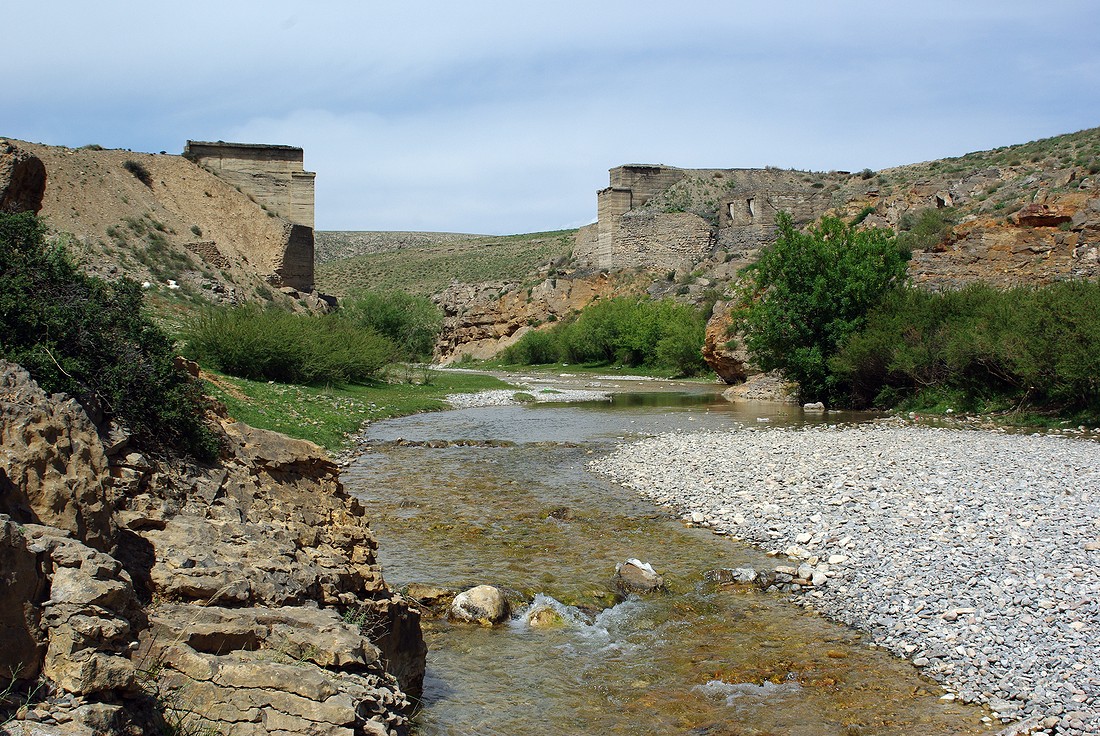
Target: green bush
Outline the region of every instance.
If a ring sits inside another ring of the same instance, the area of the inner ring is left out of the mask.
[[[734,313],[736,328],[745,335],[745,343],[758,365],[765,370],[780,369],[799,385],[804,400],[834,400],[837,385],[827,363],[847,337],[862,327],[867,312],[878,304],[887,293],[905,280],[907,255],[899,250],[892,232],[882,229],[857,230],[839,218],[827,217],[806,232],[797,231],[789,214],[781,211],[777,217],[778,234],[776,242],[764,249],[750,274],[751,281],[741,308]]]
[[[203,422],[206,400],[198,383],[190,381],[186,373],[175,366],[172,341],[144,315],[141,288],[131,280],[108,283],[80,272],[61,247],[46,244],[43,225],[33,214],[0,214],[0,356],[24,366],[45,391],[70,393],[91,409],[102,408],[106,415],[126,424],[139,442],[170,446],[207,458],[217,453],[217,440]]]
[[[184,324],[185,355],[205,365],[241,378],[303,384],[338,384],[362,382],[373,378],[393,359],[396,349],[391,341],[369,328],[364,328],[338,315],[317,316],[294,314],[278,309],[248,305],[230,308],[212,308]]]
[[[845,344],[830,364],[840,380],[848,387],[853,404],[861,405],[930,407],[949,399],[956,410],[981,410],[1024,405],[1100,417],[1100,285],[1093,282],[1066,282],[1043,287],[1020,287],[1003,291],[981,284],[946,293],[928,293],[905,288],[893,294],[869,315],[866,326]]]
[[[443,324],[442,310],[425,297],[411,295],[401,291],[386,291],[382,292],[365,291],[357,293],[342,303],[341,312],[345,317],[361,327],[373,330],[391,340],[398,347],[398,358],[409,361],[430,360]]]
[[[123,163],[123,167],[142,183],[146,186],[151,188],[153,183],[151,175],[144,165],[139,162],[132,159],[128,159]]]
[[[516,364],[541,364],[561,362],[610,364],[666,370],[678,375],[696,375],[706,371],[707,367],[701,356],[706,320],[703,312],[690,306],[668,300],[656,301],[635,297],[617,297],[591,304],[572,320],[558,323],[548,330],[532,330],[500,355],[502,362]]]
[[[950,208],[926,208],[915,214],[907,212],[901,218],[899,224],[898,244],[903,249],[910,252],[917,250],[930,250],[940,243],[951,233],[955,218],[954,210]]]

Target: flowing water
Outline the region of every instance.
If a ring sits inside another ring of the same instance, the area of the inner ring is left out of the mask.
[[[367,436],[379,443],[344,472],[344,482],[368,507],[387,581],[396,588],[413,582],[458,589],[484,583],[505,587],[523,600],[507,624],[492,628],[425,620],[429,656],[418,733],[427,735],[736,734],[958,734],[987,732],[978,709],[938,700],[942,692],[905,662],[864,644],[858,632],[831,623],[775,595],[716,587],[702,579],[713,568],[778,564],[749,547],[685,525],[669,512],[584,469],[588,460],[625,440],[666,432],[827,421],[781,405],[732,405],[699,387],[688,393],[630,393],[590,404],[489,407],[419,415],[373,424]],[[651,563],[667,579],[668,593],[616,602],[611,581],[616,563],[634,557]]]

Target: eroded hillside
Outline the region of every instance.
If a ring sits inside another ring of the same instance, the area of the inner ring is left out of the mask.
[[[12,159],[32,157],[42,162],[45,175],[39,214],[85,270],[109,279],[124,275],[146,284],[152,298],[162,304],[269,302],[316,309],[321,305],[312,290],[312,230],[288,221],[210,171],[181,156],[102,149],[96,145],[76,149],[0,139],[0,153]],[[27,182],[0,182],[0,188],[19,189]],[[308,255],[308,271],[302,263]]]

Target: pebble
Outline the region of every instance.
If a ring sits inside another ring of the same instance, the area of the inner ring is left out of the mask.
[[[1100,665],[1093,634],[1100,623],[1100,581],[1095,554],[1100,526],[1100,443],[1067,437],[905,426],[882,423],[783,428],[753,426],[732,431],[669,434],[622,446],[589,466],[652,498],[660,498],[683,514],[699,514],[727,532],[767,550],[785,551],[793,562],[776,567],[777,578],[788,577],[795,599],[838,621],[867,631],[871,642],[907,659],[952,691],[944,698],[995,705],[1000,720],[1032,719],[1069,736],[1100,733]]]

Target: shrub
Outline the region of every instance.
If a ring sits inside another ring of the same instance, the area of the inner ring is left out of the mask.
[[[635,297],[617,297],[591,304],[572,320],[557,323],[550,330],[532,330],[500,355],[502,362],[520,364],[541,364],[557,362],[620,364],[631,367],[646,367],[669,371],[678,375],[695,375],[707,371],[701,352],[707,318],[701,310],[669,300],[656,301]]]
[[[883,229],[857,230],[838,218],[827,217],[804,233],[796,230],[788,213],[777,214],[778,237],[775,243],[763,249],[754,269],[749,272],[751,280],[741,308],[734,313],[737,329],[745,335],[745,343],[759,366],[765,370],[779,369],[799,384],[804,400],[833,400],[835,384],[827,363],[847,337],[862,327],[867,312],[877,305],[888,292],[905,280],[907,256],[899,250],[893,234]]]
[[[126,279],[110,284],[80,272],[61,247],[45,243],[43,223],[28,212],[15,215],[0,214],[0,356],[24,366],[46,392],[69,392],[92,410],[101,408],[105,414],[126,424],[139,442],[169,446],[209,458],[217,452],[216,438],[203,421],[206,400],[200,389],[174,361],[175,353],[170,339],[143,312],[140,285]]]
[[[399,291],[376,292],[364,291],[356,294],[342,303],[341,312],[345,317],[361,327],[373,330],[388,338],[397,346],[399,359],[414,361],[430,359],[443,324],[442,310],[425,297],[415,296]]]
[[[939,244],[950,234],[955,221],[953,208],[925,208],[915,215],[908,212],[903,215],[899,223],[898,245],[909,252],[916,250],[929,250]]]
[[[253,304],[231,308],[212,308],[186,323],[184,329],[185,355],[228,374],[248,379],[307,384],[363,382],[376,376],[393,358],[395,351],[393,343],[373,330],[361,327],[338,315],[315,316],[294,314],[274,308],[263,309]]]
[[[123,168],[125,169],[146,186],[151,188],[153,183],[151,175],[142,163],[128,158],[123,164]]]
[[[981,284],[939,294],[906,289],[894,293],[869,315],[865,328],[852,336],[832,362],[833,369],[850,390],[854,404],[892,406],[902,402],[917,407],[933,404],[942,396],[952,396],[958,410],[983,410],[991,407],[1029,404],[1069,412],[1083,412],[1094,418],[1100,415],[1100,285],[1093,282],[1066,282],[1038,288],[1022,287],[1001,291]]]

